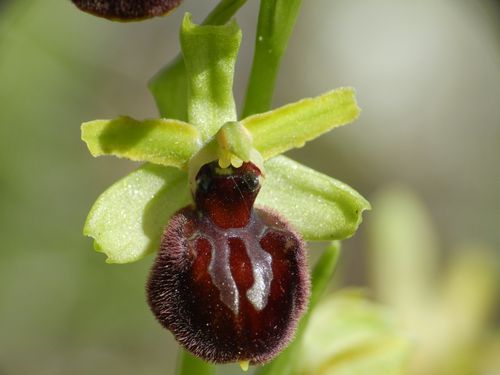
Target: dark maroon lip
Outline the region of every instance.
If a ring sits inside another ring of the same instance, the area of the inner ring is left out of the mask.
[[[142,1],[138,0],[71,0],[81,10],[96,16],[113,20],[129,21],[140,20],[166,15],[174,9],[179,6],[182,0],[146,0]]]
[[[303,241],[278,214],[265,209],[255,209],[253,205],[260,188],[260,172],[252,163],[246,163],[240,168],[221,169],[213,162],[202,167],[196,178],[195,208],[185,207],[172,218],[162,237],[160,250],[153,266],[147,288],[149,304],[153,312],[162,325],[171,331],[180,344],[196,355],[206,360],[219,363],[249,360],[253,364],[269,361],[291,341],[297,322],[306,307],[309,293],[309,278]]]

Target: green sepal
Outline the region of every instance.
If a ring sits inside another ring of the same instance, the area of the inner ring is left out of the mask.
[[[129,117],[120,117],[113,120],[98,120],[87,122],[82,125],[82,140],[86,142],[92,156],[111,155],[127,158],[136,161],[146,161],[167,166],[172,166],[180,168],[185,168],[188,161],[195,152],[200,148],[201,142],[199,133],[195,127],[182,121],[165,119],[155,119],[140,121],[135,120]]]
[[[186,71],[182,55],[178,55],[174,60],[159,71],[150,81],[148,85],[150,90],[154,97],[161,116],[167,118],[172,118],[187,121],[187,84]],[[205,25],[223,25],[231,19],[241,6],[245,4],[247,0],[221,0],[218,4],[202,23]]]
[[[174,168],[150,164],[145,164],[107,189],[95,202],[87,218],[84,228],[84,235],[93,237],[95,249],[106,254],[108,263],[127,263],[137,261],[149,253],[158,250],[161,235],[171,216],[178,210],[191,202],[187,179],[187,173]]]
[[[190,14],[185,14],[181,30],[181,45],[187,74],[188,92],[188,118],[190,123],[197,127],[204,142],[212,137],[225,122],[236,121],[236,109],[232,92],[234,69],[241,38],[241,31],[234,21],[227,25],[219,26],[200,26],[192,23]]]
[[[336,127],[348,124],[353,121],[359,116],[360,110],[356,102],[354,88],[340,88],[317,97],[304,99],[268,112],[254,115],[246,118],[240,122],[252,133],[254,141],[253,145],[262,155],[265,160],[296,147],[301,147],[307,142]]]
[[[256,201],[256,205],[270,207],[281,214],[301,233],[305,240],[318,241],[342,239],[349,237],[354,234],[362,219],[362,212],[371,208],[369,202],[349,186],[314,170],[304,166],[284,156],[279,156],[265,162],[266,179]]]

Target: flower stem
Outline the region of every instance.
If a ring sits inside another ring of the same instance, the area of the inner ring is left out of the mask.
[[[302,0],[261,0],[259,16],[256,35],[254,58],[251,73],[248,84],[245,103],[242,118],[246,117],[253,114],[268,111],[271,107],[273,94],[277,75],[279,70],[281,59],[286,49],[289,39],[294,27],[301,6]]]
[[[229,21],[238,10],[245,4],[247,0],[222,0],[205,19],[202,24],[205,25],[222,25]]]

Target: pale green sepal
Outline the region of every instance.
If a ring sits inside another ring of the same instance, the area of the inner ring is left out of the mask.
[[[274,209],[288,219],[295,229],[299,231],[306,240],[331,240],[347,238],[354,234],[362,219],[362,212],[370,208],[370,203],[349,186],[302,165],[284,156],[279,156],[265,162],[266,178],[261,191],[256,199],[256,205],[265,206]]]
[[[189,122],[197,127],[204,142],[212,137],[224,123],[236,120],[236,110],[232,92],[234,69],[241,38],[241,31],[235,22],[220,26],[200,26],[192,23],[190,14],[186,14],[183,21],[181,32],[181,45],[187,73],[188,91],[188,116]]]
[[[108,256],[107,263],[127,263],[137,261],[149,253],[158,249],[161,235],[171,216],[179,209],[189,204],[191,200],[188,185],[186,173],[174,168],[150,164],[145,164],[107,189],[95,202],[87,218],[84,228],[84,234],[95,239],[94,246],[96,250],[104,253]]]
[[[292,148],[301,147],[307,142],[336,127],[348,124],[353,121],[359,116],[360,110],[356,102],[354,88],[340,88],[317,97],[304,99],[265,113],[258,114],[248,117],[240,122],[250,131],[254,139],[254,146],[262,155],[264,159],[268,159]]]
[[[182,121],[165,119],[157,119],[138,121],[128,117],[120,117],[113,120],[96,120],[82,124],[82,140],[86,142],[92,156],[109,155],[127,158],[136,161],[146,161],[163,165],[184,168],[188,160],[200,147],[201,143],[198,131],[191,125]]]
[[[183,57],[180,55],[156,74],[149,83],[149,88],[153,95],[160,113],[162,117],[183,120],[187,120],[187,85],[186,72]],[[246,4],[246,0],[221,0],[219,3],[207,17],[202,24],[209,25],[220,25],[224,24],[230,20],[242,5]]]

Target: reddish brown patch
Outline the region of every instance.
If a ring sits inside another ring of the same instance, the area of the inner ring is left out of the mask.
[[[165,15],[178,6],[179,6],[182,0],[146,0],[142,1],[138,0],[71,0],[81,10],[99,17],[101,17],[113,20],[123,20],[125,21],[138,20]]]
[[[280,216],[265,209],[253,209],[253,203],[260,187],[258,180],[260,173],[252,164],[246,163],[242,168],[221,171],[213,164],[205,165],[198,174],[198,187],[195,195],[196,209],[186,208],[178,212],[171,220],[162,238],[160,251],[153,266],[148,284],[148,299],[152,310],[162,325],[172,332],[180,344],[199,357],[218,363],[249,360],[253,363],[262,363],[271,359],[291,341],[298,319],[306,307],[309,291],[309,280],[303,241]]]

